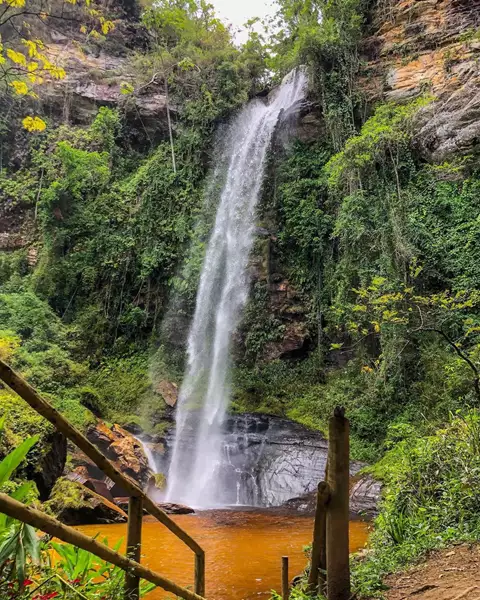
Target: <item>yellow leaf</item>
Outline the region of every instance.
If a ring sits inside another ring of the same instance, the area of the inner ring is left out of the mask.
[[[83,34],[86,34],[87,33],[87,29],[85,25],[82,25],[80,28],[80,32]]]
[[[17,8],[25,6],[25,0],[7,0],[7,4],[11,7],[15,7]]]
[[[37,70],[39,66],[38,63],[34,62],[30,62],[29,64],[28,62],[27,68],[28,72],[32,73],[33,72]]]
[[[102,32],[106,35],[116,27],[112,21],[103,21],[101,25]]]
[[[25,129],[31,132],[40,131],[38,132],[44,131],[46,127],[46,123],[40,118],[36,116],[34,117],[28,116],[23,119],[22,124]]]
[[[16,80],[10,83],[10,84],[14,89],[16,94],[19,95],[26,95],[28,92],[28,87],[25,82]]]
[[[28,51],[28,55],[32,58],[36,56],[38,52],[37,48],[37,44],[32,40],[28,40],[22,39],[22,42],[26,47]]]
[[[374,370],[370,367],[366,365],[362,367],[361,371],[365,373],[372,373],[373,371]]]
[[[356,312],[367,312],[367,306],[365,305],[356,305],[353,307],[353,311]]]
[[[16,64],[18,64],[22,66],[26,66],[27,60],[26,62],[26,57],[21,53],[14,50],[10,48],[8,48],[6,53],[9,59]]]

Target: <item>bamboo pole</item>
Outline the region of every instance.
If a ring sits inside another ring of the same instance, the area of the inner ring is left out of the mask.
[[[326,559],[326,528],[327,506],[330,500],[330,490],[328,485],[324,480],[318,484],[317,500],[315,517],[313,535],[313,539],[311,555],[311,564],[308,582],[308,587],[309,593],[316,595],[319,593],[324,593],[325,583]]]
[[[143,503],[142,498],[130,497],[129,501],[128,518],[127,549],[126,550],[127,557],[140,564],[141,557],[141,539],[142,533]],[[140,596],[140,578],[130,571],[127,571],[125,581],[125,600],[139,600]]]
[[[289,560],[288,556],[283,556],[282,559],[282,600],[289,600]]]
[[[82,434],[60,413],[48,402],[43,398],[19,375],[5,363],[0,360],[0,378],[38,413],[51,423],[80,449],[113,481],[124,488],[128,495],[142,498],[146,510],[164,525],[198,555],[202,555],[203,551],[199,544],[150,499],[133,480],[122,473]]]
[[[351,596],[350,589],[349,544],[349,422],[345,417],[343,408],[337,407],[329,423],[328,471],[327,480],[331,495],[327,513],[326,526],[327,572],[327,594],[328,600],[349,600]]]
[[[0,511],[10,517],[21,521],[41,530],[62,541],[83,549],[106,561],[119,567],[123,570],[131,573],[140,578],[144,579],[185,600],[204,600],[204,598],[145,567],[129,558],[118,553],[106,546],[70,527],[62,524],[57,520],[37,510],[27,506],[0,492]]]

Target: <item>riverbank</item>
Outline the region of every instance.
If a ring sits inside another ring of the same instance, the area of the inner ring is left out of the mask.
[[[389,589],[386,593],[387,600],[404,600],[411,597],[417,600],[478,600],[480,596],[480,545],[464,545],[456,546],[432,553],[425,561],[405,572],[392,575],[385,580],[385,584]]]

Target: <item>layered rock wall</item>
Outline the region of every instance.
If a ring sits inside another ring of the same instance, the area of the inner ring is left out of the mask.
[[[359,83],[369,103],[385,100],[404,101],[426,93],[432,95],[436,99],[423,113],[418,124],[417,140],[426,158],[436,162],[442,162],[454,156],[471,152],[480,134],[480,72],[479,64],[480,52],[480,0],[378,0],[373,16],[372,27],[375,33],[363,43],[363,55],[366,65],[362,72]]]

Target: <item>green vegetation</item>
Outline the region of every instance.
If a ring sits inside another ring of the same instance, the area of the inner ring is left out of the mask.
[[[360,594],[379,594],[381,575],[404,565],[429,548],[456,539],[476,539],[478,528],[475,513],[477,407],[480,402],[480,255],[478,205],[480,186],[478,156],[457,156],[442,164],[429,164],[416,145],[417,117],[435,99],[423,95],[405,102],[367,103],[359,88],[360,44],[369,31],[372,3],[366,0],[280,0],[269,39],[251,30],[247,43],[238,48],[209,5],[202,1],[162,0],[143,11],[144,45],[129,55],[126,80],[117,81],[124,98],[116,109],[101,107],[89,126],[62,123],[19,141],[1,140],[0,204],[6,208],[6,226],[25,219],[26,248],[0,253],[0,357],[14,366],[84,431],[98,416],[125,424],[139,424],[151,433],[163,433],[167,408],[157,389],[161,380],[179,382],[183,370],[186,331],[192,312],[202,259],[215,208],[201,204],[209,167],[218,160],[212,151],[214,138],[231,115],[254,95],[277,82],[291,68],[304,64],[310,76],[309,98],[314,118],[313,132],[285,148],[275,143],[270,153],[258,224],[268,232],[255,244],[259,274],[236,339],[232,410],[280,414],[325,432],[332,407],[343,404],[351,421],[353,457],[378,463],[372,472],[386,480],[386,499],[372,543],[375,552],[354,568]],[[42,452],[50,429],[9,391],[1,390],[0,413],[7,420],[0,447],[2,456],[32,435],[40,436],[26,463]],[[155,131],[131,117],[136,101],[152,92],[165,97]],[[294,359],[271,359],[292,323],[305,333],[306,342]],[[280,281],[296,292],[291,303],[273,298],[272,285]],[[1,119],[0,132],[7,132],[9,125]],[[69,499],[68,489],[56,490]]]
[[[40,538],[32,527],[0,514],[0,592],[3,597],[27,599],[37,592],[36,598],[48,600],[58,596],[67,599],[108,597],[113,599],[123,597],[123,584],[125,576],[123,571],[85,551],[67,544],[61,544],[48,538]],[[38,435],[28,438],[0,461],[0,490],[19,502],[35,504],[37,497],[34,483],[17,481],[18,469],[39,440]],[[62,505],[78,506],[80,502],[79,494],[72,493],[72,485],[59,482],[55,495],[61,494]],[[153,589],[154,585],[142,581],[140,594],[143,596]],[[0,423],[0,433],[3,433],[5,418]],[[114,550],[118,550],[122,542],[120,541]],[[53,557],[54,550],[59,558]],[[102,543],[107,544],[106,538]]]
[[[480,516],[478,512],[478,489],[480,425],[478,412],[474,409],[463,416],[452,417],[446,427],[429,436],[420,438],[412,428],[404,426],[400,436],[405,439],[398,443],[393,438],[389,444],[393,446],[371,471],[385,482],[386,490],[381,513],[375,523],[375,529],[371,541],[371,551],[367,558],[356,562],[354,572],[356,589],[362,597],[379,597],[383,589],[382,576],[400,569],[429,550],[460,541],[478,541],[480,537]]]

